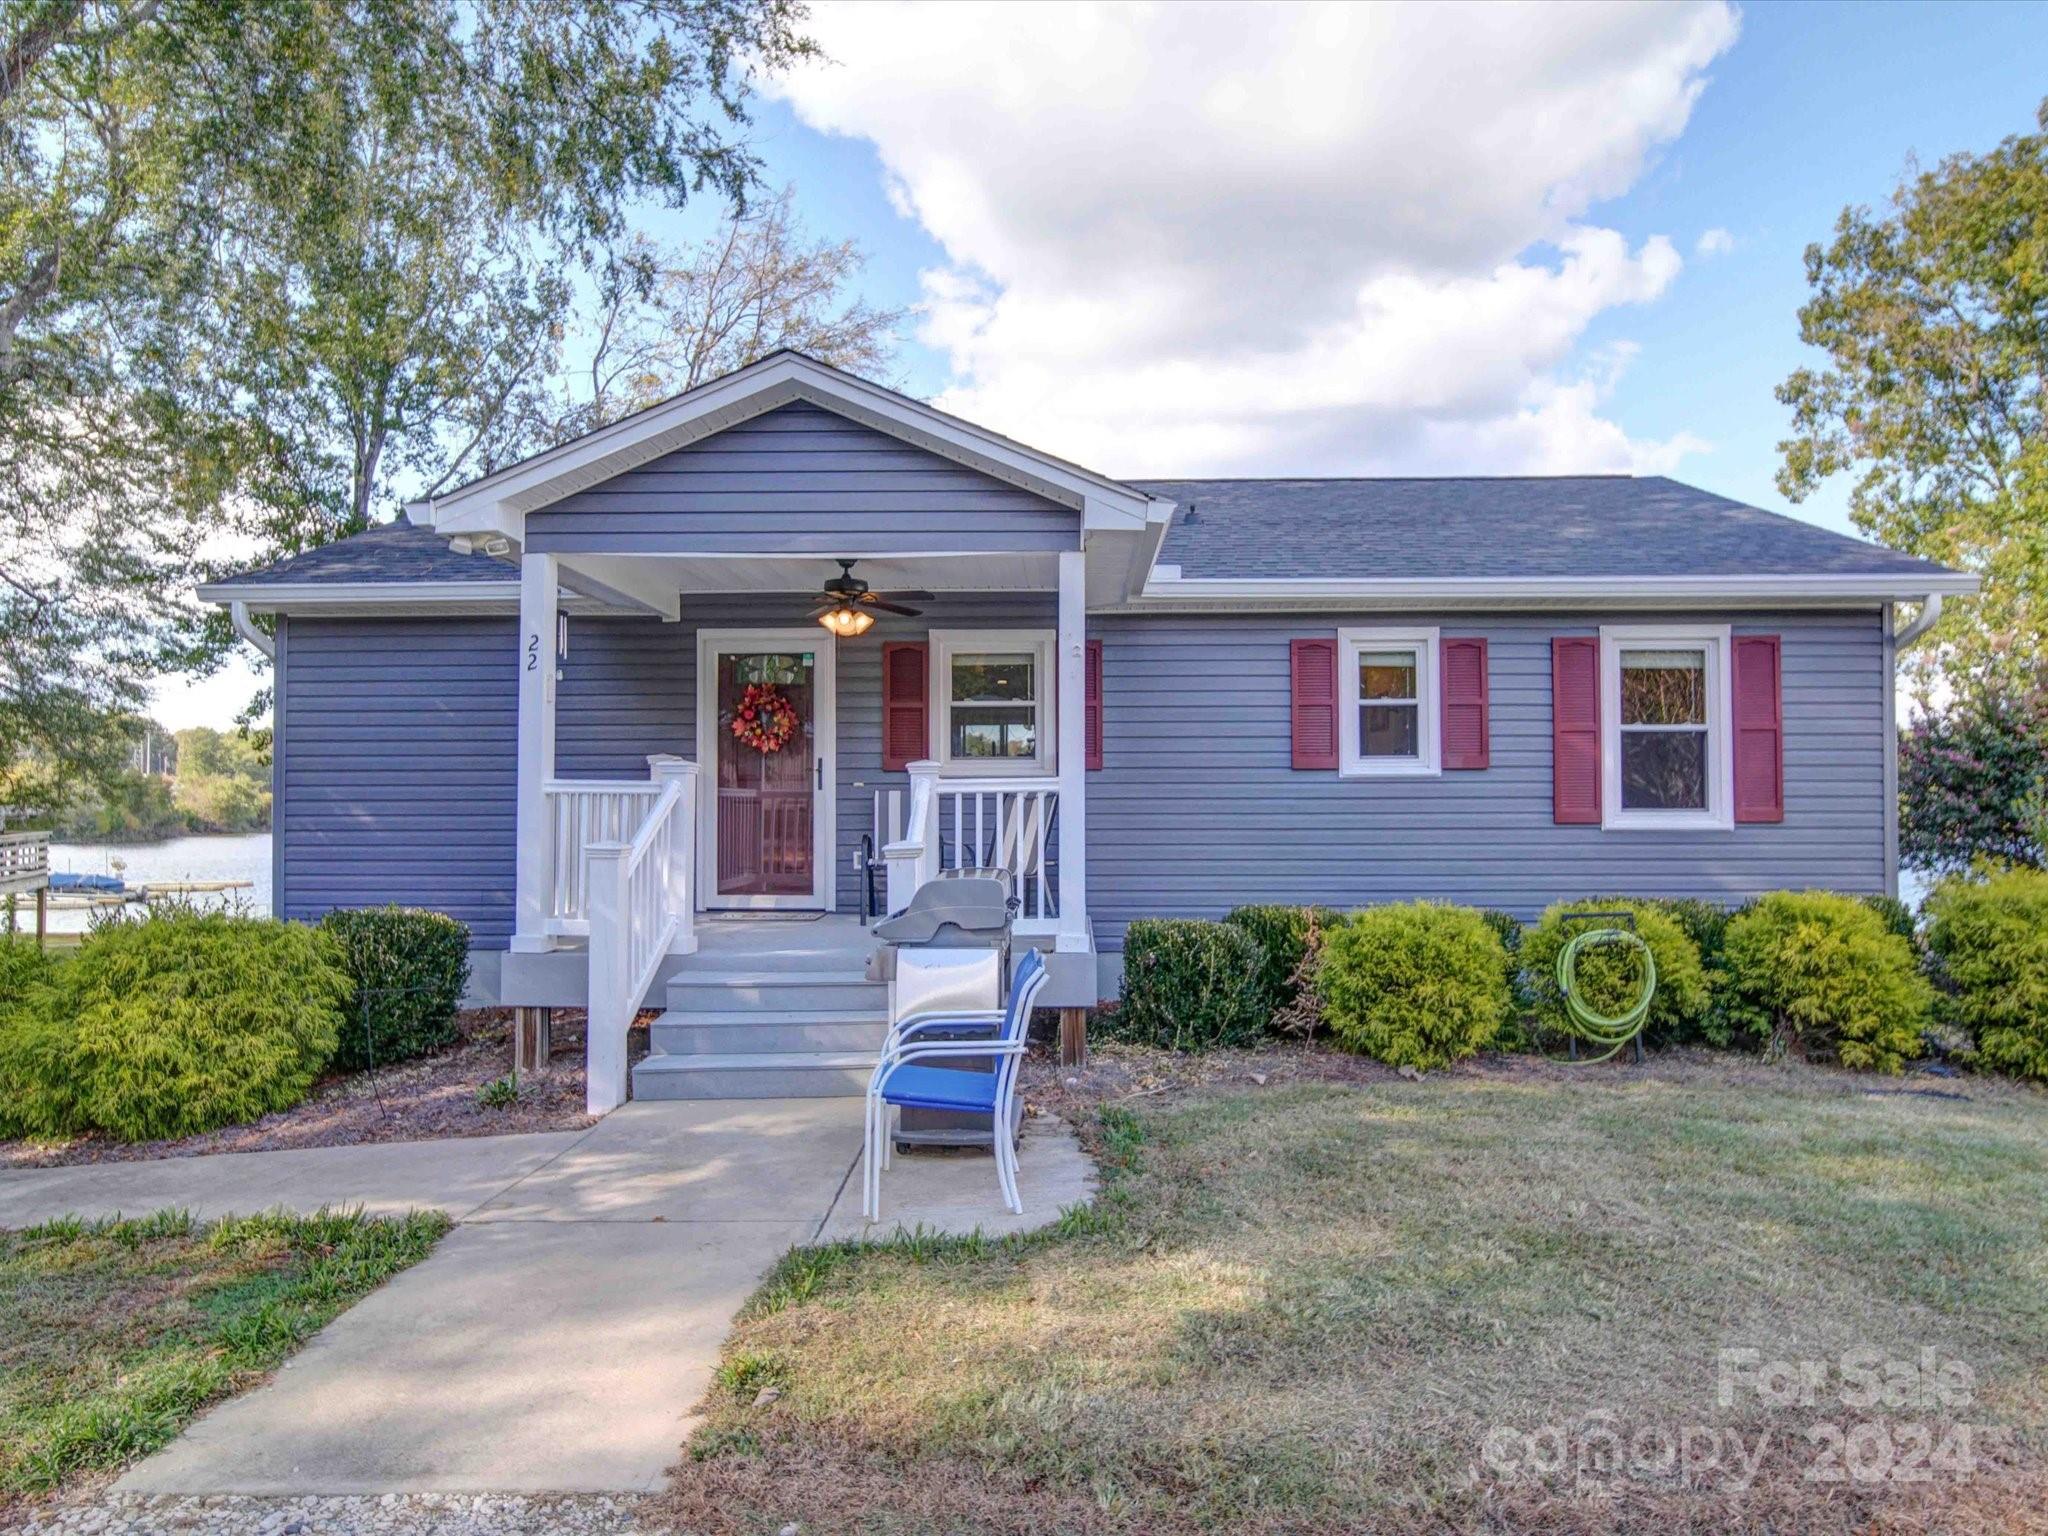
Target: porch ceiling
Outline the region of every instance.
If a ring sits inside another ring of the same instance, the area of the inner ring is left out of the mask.
[[[816,555],[776,556],[617,555],[599,556],[564,554],[557,559],[570,580],[579,573],[601,582],[616,582],[625,566],[632,570],[636,587],[659,587],[678,593],[782,593],[814,591],[840,571],[835,559]],[[920,587],[935,591],[1052,591],[1058,588],[1058,556],[1052,552],[992,554],[860,557],[855,573],[878,591]]]

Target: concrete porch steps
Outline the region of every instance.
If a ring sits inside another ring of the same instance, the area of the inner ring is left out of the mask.
[[[824,1052],[820,1051],[701,1055],[650,1055],[633,1068],[633,1096],[642,1100],[765,1099],[858,1096],[864,1093],[876,1059],[875,1052]]]
[[[807,954],[759,957],[724,954],[704,969],[702,957],[666,983],[666,1009],[652,1024],[649,1056],[632,1069],[634,1098],[678,1100],[857,1096],[864,1092],[888,1023],[888,985],[865,977],[867,935],[856,930],[841,948],[820,946]],[[765,941],[780,936],[765,926],[756,932]]]

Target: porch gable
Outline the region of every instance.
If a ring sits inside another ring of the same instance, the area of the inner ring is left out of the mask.
[[[1081,512],[806,401],[787,403],[525,514],[526,549],[534,554],[863,555],[1066,551],[1081,548]]]

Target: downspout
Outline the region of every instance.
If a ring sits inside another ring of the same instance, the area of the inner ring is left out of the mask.
[[[255,625],[246,602],[238,600],[230,602],[229,611],[232,626],[237,634],[255,648],[268,660],[275,661],[275,645],[273,639]]]
[[[1893,637],[1895,647],[1902,649],[1923,635],[1938,622],[1942,613],[1944,599],[1940,593],[1931,593],[1923,601],[1915,618],[1903,628],[1897,631]]]

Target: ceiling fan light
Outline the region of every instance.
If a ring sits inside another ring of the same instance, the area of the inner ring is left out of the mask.
[[[819,615],[818,622],[831,633],[842,638],[854,638],[865,633],[875,622],[873,615],[847,604],[842,604]]]

